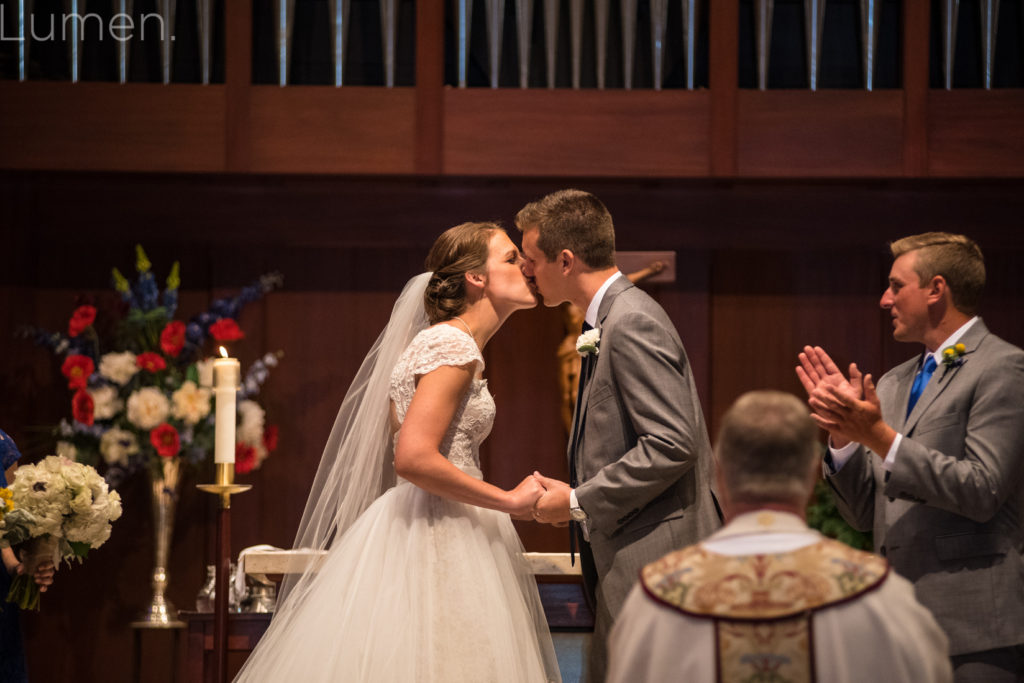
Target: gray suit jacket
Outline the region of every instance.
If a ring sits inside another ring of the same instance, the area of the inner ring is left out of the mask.
[[[1024,473],[1024,351],[994,336],[979,319],[960,340],[967,348],[960,365],[938,367],[909,416],[905,416],[909,393],[921,359],[911,359],[882,376],[877,388],[885,421],[903,435],[891,474],[885,472],[880,458],[862,447],[834,476],[825,471],[843,517],[855,528],[874,531],[875,551],[887,557],[894,569],[914,583],[918,600],[931,610],[949,637],[952,656],[1024,643],[1024,526],[1022,516]]]
[[[651,297],[621,276],[608,289],[598,310],[599,354],[577,410],[583,410],[575,451],[571,440],[569,458],[575,457],[580,482],[576,489],[577,500],[589,517],[590,541],[600,584],[599,599],[614,620],[643,566],[672,550],[693,544],[722,525],[712,495],[713,457],[693,378],[681,340],[666,313]]]

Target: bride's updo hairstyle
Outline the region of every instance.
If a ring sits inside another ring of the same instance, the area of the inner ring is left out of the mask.
[[[494,233],[503,228],[493,223],[475,223],[469,222],[452,227],[439,236],[431,248],[425,263],[426,270],[433,272],[424,292],[424,309],[431,325],[450,319],[464,311],[468,305],[465,275],[470,272],[482,272],[485,268],[489,253],[489,243]]]

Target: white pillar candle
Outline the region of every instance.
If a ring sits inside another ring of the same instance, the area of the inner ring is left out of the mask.
[[[236,395],[240,382],[240,365],[238,359],[227,357],[214,359],[213,368],[213,379],[215,398],[215,463],[233,464],[235,460],[236,408]],[[221,347],[221,353],[226,356],[226,351]]]

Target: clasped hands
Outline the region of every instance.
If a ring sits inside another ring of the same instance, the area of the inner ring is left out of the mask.
[[[566,483],[543,476],[539,472],[526,477],[511,493],[514,501],[514,510],[510,515],[515,519],[532,520],[557,526],[566,526],[569,520],[570,488]]]
[[[800,365],[796,367],[796,373],[808,395],[808,404],[812,412],[811,416],[820,427],[829,431],[833,448],[841,448],[852,442],[859,442],[884,458],[895,437],[895,431],[886,424],[882,418],[880,404],[871,375],[861,373],[855,362],[849,365],[849,377],[844,376],[828,354],[820,347],[805,346],[803,351],[798,356]]]

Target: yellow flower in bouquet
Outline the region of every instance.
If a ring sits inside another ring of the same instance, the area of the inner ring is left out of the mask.
[[[11,486],[0,493],[4,512],[0,516],[0,547],[12,546],[20,556],[27,570],[13,579],[6,601],[19,605],[23,609],[39,609],[40,592],[32,577],[38,565],[50,559],[56,567],[63,560],[83,560],[91,549],[100,547],[111,535],[111,523],[122,515],[121,499],[117,492],[108,490],[107,484],[93,467],[51,455],[34,465],[24,465],[18,468]]]

